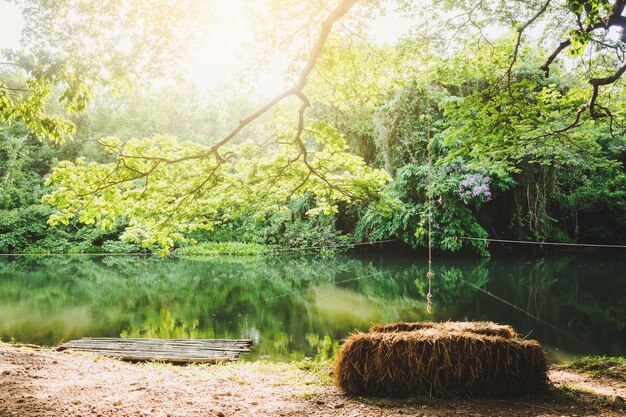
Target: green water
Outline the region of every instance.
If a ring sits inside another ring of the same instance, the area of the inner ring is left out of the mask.
[[[269,358],[280,359],[331,356],[338,348],[340,339],[356,329],[365,331],[372,323],[398,321],[433,320],[489,320],[512,325],[522,334],[540,341],[556,361],[574,354],[626,355],[626,256],[609,257],[570,255],[547,258],[472,260],[435,260],[433,315],[426,314],[424,299],[427,289],[424,260],[414,258],[359,256],[322,257],[276,256],[220,257],[185,259],[161,259],[137,257],[37,257],[0,259],[0,336],[1,340],[49,345],[86,336],[186,338],[250,338],[254,340],[254,351],[247,359]]]

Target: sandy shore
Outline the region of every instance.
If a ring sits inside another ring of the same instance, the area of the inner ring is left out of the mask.
[[[614,381],[600,380],[560,369],[552,369],[549,374],[554,388],[544,395],[510,400],[480,399],[439,399],[417,398],[401,400],[356,398],[344,396],[330,381],[328,365],[260,363],[237,363],[215,366],[172,366],[160,364],[133,364],[83,353],[0,344],[0,417],[61,416],[357,416],[564,416],[625,416],[626,385]]]

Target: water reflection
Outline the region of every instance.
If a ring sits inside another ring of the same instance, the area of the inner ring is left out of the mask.
[[[201,259],[168,259],[112,257],[32,257],[0,260],[0,335],[1,339],[49,345],[85,336],[113,336],[179,338],[251,338],[255,340],[254,357],[280,358],[327,357],[336,352],[339,340],[355,330],[366,330],[371,323],[404,320],[491,320],[512,325],[521,333],[537,339],[557,353],[626,355],[626,257],[605,259],[568,255],[558,258],[478,261],[460,260],[436,261],[433,316],[426,313],[424,299],[427,291],[426,266],[423,261],[400,258],[350,257],[327,258],[278,256],[256,257],[216,257]]]

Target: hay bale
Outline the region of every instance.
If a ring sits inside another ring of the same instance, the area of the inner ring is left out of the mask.
[[[473,326],[435,326],[427,325],[420,327],[416,324],[411,331],[357,333],[350,336],[339,351],[334,374],[337,385],[348,394],[386,396],[427,395],[431,396],[474,395],[509,396],[526,394],[543,389],[547,386],[547,365],[544,351],[537,342],[457,330]]]
[[[450,321],[441,323],[429,322],[401,322],[386,324],[378,324],[373,326],[368,330],[371,332],[388,332],[411,331],[434,328],[445,331],[468,332],[488,336],[498,336],[509,339],[514,339],[517,335],[515,331],[511,326],[498,324],[486,321],[482,322],[455,322]]]

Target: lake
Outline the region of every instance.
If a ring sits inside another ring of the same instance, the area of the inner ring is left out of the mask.
[[[345,255],[333,257],[285,255],[162,259],[149,257],[105,256],[38,256],[0,258],[0,339],[7,341],[51,345],[86,336],[184,338],[252,338],[254,351],[241,359],[289,360],[306,357],[327,358],[336,352],[340,340],[356,330],[366,330],[373,323],[399,321],[488,320],[511,325],[522,335],[540,341],[554,361],[568,359],[573,355],[626,355],[626,256],[611,256],[567,254],[542,258],[532,257],[476,259],[434,259],[433,314],[426,313],[425,296],[427,292],[426,261],[420,257]]]

